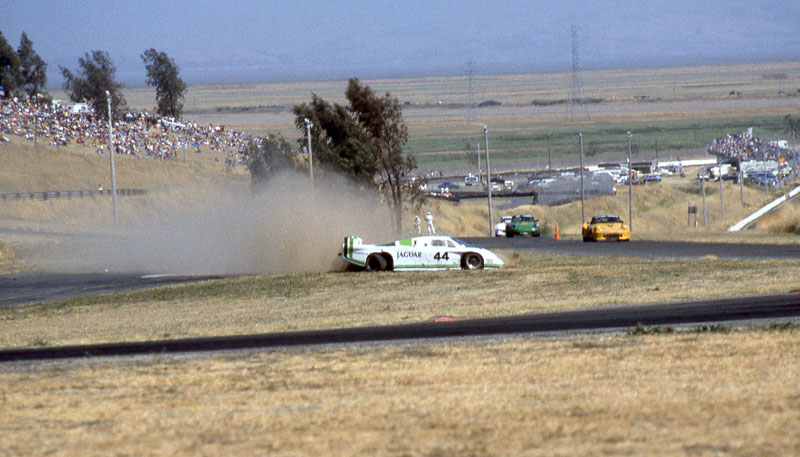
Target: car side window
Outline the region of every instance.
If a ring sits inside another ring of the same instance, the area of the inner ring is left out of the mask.
[[[433,240],[432,242],[432,246],[444,246],[444,244],[442,240]]]
[[[451,248],[455,248],[456,247],[453,241],[449,240],[447,240],[447,246]]]

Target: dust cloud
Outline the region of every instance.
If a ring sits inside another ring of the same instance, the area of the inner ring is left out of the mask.
[[[288,175],[274,176],[261,192],[239,191],[193,191],[191,199],[183,204],[159,205],[159,209],[139,208],[133,216],[125,217],[123,202],[119,235],[83,243],[70,256],[70,270],[118,271],[163,274],[239,274],[324,272],[343,268],[344,264],[337,256],[345,236],[357,235],[369,242],[383,242],[394,239],[390,211],[372,190],[359,189],[340,178],[316,179],[313,190],[306,176]]]

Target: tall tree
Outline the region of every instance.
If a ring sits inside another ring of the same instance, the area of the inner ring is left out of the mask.
[[[361,84],[357,78],[350,78],[346,92],[346,97],[350,103],[350,108],[357,120],[370,135],[370,140],[375,158],[384,180],[384,185],[389,188],[391,199],[391,205],[394,210],[396,229],[400,232],[402,224],[402,205],[404,194],[413,188],[406,187],[402,179],[416,167],[416,159],[412,154],[403,152],[403,146],[408,140],[408,130],[402,118],[402,109],[399,100],[388,92],[383,96],[377,96],[369,86]]]
[[[182,79],[178,76],[179,72],[179,68],[169,56],[164,52],[159,52],[152,48],[144,52],[141,56],[147,71],[147,84],[156,88],[157,112],[163,116],[171,116],[176,118],[180,118],[183,107],[184,93],[186,89],[186,85]]]
[[[322,165],[318,170],[327,168],[344,175],[357,182],[372,184],[378,171],[368,134],[352,115],[350,111],[342,105],[330,103],[312,93],[312,102],[294,106],[295,124],[299,130],[305,130],[305,119],[309,119],[314,124],[311,132],[313,153],[315,165]],[[307,146],[307,136],[303,135],[298,141],[301,147]]]
[[[465,142],[463,147],[463,151],[464,157],[468,165],[477,167],[479,164],[479,160],[478,156],[479,152],[474,148],[470,142]]]
[[[45,87],[47,78],[46,73],[47,64],[43,60],[33,48],[33,44],[28,38],[25,32],[22,32],[19,47],[17,51],[20,61],[20,72],[22,79],[22,85],[32,99],[34,97]]]
[[[267,183],[270,177],[279,171],[284,170],[294,169],[296,151],[293,151],[288,141],[279,135],[269,135],[262,138],[257,138],[249,143],[245,152],[246,164],[251,175],[251,184],[253,188],[257,188]]]
[[[64,78],[63,87],[73,102],[89,102],[92,106],[96,115],[102,119],[108,119],[106,90],[111,93],[112,101],[112,108],[115,116],[121,116],[122,112],[127,107],[125,99],[121,92],[123,85],[114,79],[116,69],[106,51],[94,50],[91,54],[87,53],[84,57],[79,58],[79,73],[75,74],[67,68],[59,67]]]
[[[20,61],[19,57],[12,47],[7,41],[0,31],[0,86],[2,86],[2,96],[8,97],[17,89],[21,82],[20,69]]]
[[[354,179],[374,186],[388,194],[390,205],[394,210],[395,224],[399,232],[401,228],[403,199],[407,198],[414,203],[419,203],[423,195],[412,188],[404,185],[404,177],[416,167],[416,161],[413,155],[404,153],[402,149],[408,138],[407,128],[402,118],[401,106],[397,98],[387,93],[383,96],[378,96],[366,85],[362,85],[357,78],[349,79],[346,95],[349,107],[329,103],[313,94],[311,103],[299,105],[294,108],[296,127],[305,132],[305,119],[311,120],[314,125],[312,132],[312,147],[315,164],[324,163]],[[304,135],[298,142],[303,146],[306,141]]]

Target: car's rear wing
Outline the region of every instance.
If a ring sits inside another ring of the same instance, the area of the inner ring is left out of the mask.
[[[344,238],[342,252],[342,256],[346,258],[352,258],[353,250],[361,246],[362,244],[362,239],[358,237],[354,236],[349,236]]]

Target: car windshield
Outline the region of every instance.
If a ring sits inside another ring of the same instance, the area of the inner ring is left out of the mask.
[[[457,245],[460,245],[464,247],[472,248],[476,248],[476,247],[462,240],[453,238],[453,241],[456,243],[456,247],[458,247]]]
[[[593,223],[620,223],[623,221],[617,216],[601,216],[593,218]]]

